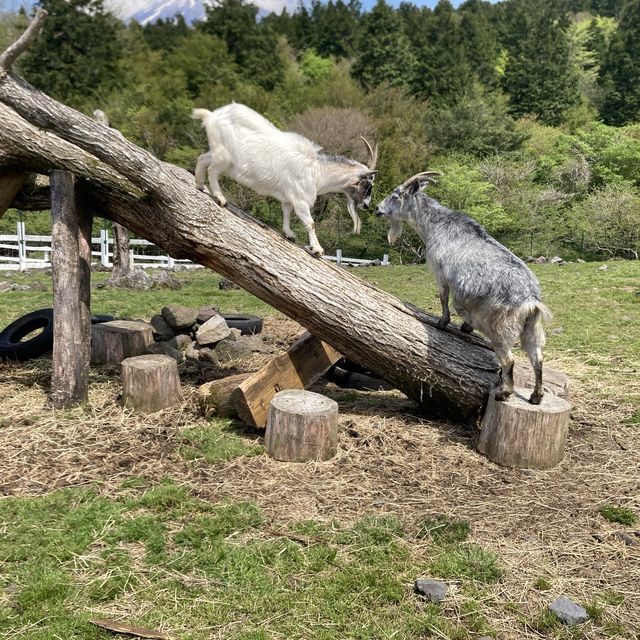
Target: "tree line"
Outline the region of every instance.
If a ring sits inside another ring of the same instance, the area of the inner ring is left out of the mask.
[[[87,113],[101,107],[124,135],[161,158],[193,170],[196,157],[207,146],[204,134],[189,118],[192,107],[216,108],[233,100],[255,108],[280,127],[300,131],[330,151],[365,159],[360,135],[379,139],[381,150],[376,191],[380,197],[408,175],[428,167],[442,170],[443,178],[430,192],[449,206],[466,210],[520,255],[559,253],[566,257],[639,256],[640,235],[640,0],[507,0],[493,4],[479,0],[467,0],[456,9],[446,0],[431,9],[404,2],[396,9],[380,0],[366,13],[357,0],[301,3],[295,11],[258,17],[258,9],[244,0],[226,0],[207,8],[205,20],[189,26],[181,16],[142,26],[135,22],[125,25],[106,10],[102,0],[39,0],[49,14],[44,32],[21,62],[20,71],[34,86]],[[345,205],[338,197],[323,197],[317,204],[318,231],[327,250],[340,246],[345,254],[378,256],[386,250],[384,226],[371,215],[365,217],[362,237],[351,237]],[[279,206],[227,181],[223,187],[237,203],[269,223],[279,226]],[[0,16],[0,45],[5,45],[27,24],[26,14]],[[409,233],[396,251],[405,260],[421,259],[421,243]]]

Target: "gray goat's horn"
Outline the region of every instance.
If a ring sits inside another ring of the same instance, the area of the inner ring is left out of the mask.
[[[413,176],[404,182],[401,186],[403,189],[407,187],[414,181],[418,179],[427,181],[435,184],[437,182],[435,178],[442,175],[442,173],[438,171],[432,170],[426,170],[428,171],[421,172]]]
[[[375,150],[373,150],[369,142],[362,135],[361,137],[367,148],[368,152],[367,167],[372,171],[374,170],[377,163],[378,155],[378,143],[376,142]]]

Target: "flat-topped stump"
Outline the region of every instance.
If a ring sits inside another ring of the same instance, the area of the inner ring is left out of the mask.
[[[146,413],[153,413],[173,406],[182,402],[182,394],[176,360],[168,356],[156,354],[146,354],[125,359],[122,363],[122,401],[125,406]]]
[[[268,454],[277,460],[299,462],[318,460],[328,460],[337,453],[337,429],[338,407],[336,402],[319,394],[307,391],[294,389],[282,391],[276,394],[270,403],[265,436],[265,443]]]
[[[93,325],[92,330],[92,355],[91,360],[93,364],[119,363],[130,357],[146,354],[149,346],[154,342],[152,327],[149,323],[134,321],[117,320]]]
[[[495,390],[491,393],[483,419],[477,447],[479,451],[498,464],[509,467],[547,469],[555,466],[562,460],[567,437],[571,406],[566,400],[546,392],[540,405],[535,405],[528,402],[532,390],[517,387],[507,401],[495,401]]]

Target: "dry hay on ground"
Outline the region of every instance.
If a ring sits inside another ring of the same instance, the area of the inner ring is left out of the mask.
[[[542,472],[510,470],[498,467],[473,450],[475,435],[459,426],[424,420],[414,414],[414,406],[397,392],[347,393],[328,384],[315,389],[340,399],[340,443],[338,455],[330,462],[302,464],[276,462],[264,455],[210,465],[200,461],[187,462],[178,454],[182,430],[207,424],[196,412],[195,387],[183,406],[148,417],[133,413],[117,405],[117,366],[92,372],[91,409],[53,413],[43,409],[51,362],[45,359],[16,366],[0,365],[0,496],[36,495],[64,487],[90,484],[109,496],[119,491],[123,480],[134,475],[153,480],[170,477],[204,500],[254,500],[276,529],[302,519],[335,520],[346,525],[365,515],[397,515],[410,532],[425,518],[439,515],[471,522],[471,541],[493,551],[506,571],[503,581],[489,588],[482,609],[501,638],[537,638],[539,633],[514,624],[516,617],[535,618],[557,594],[565,593],[577,601],[590,602],[607,591],[624,595],[624,604],[606,607],[609,618],[618,620],[628,630],[640,631],[640,546],[628,546],[614,534],[626,528],[606,521],[597,512],[603,503],[628,506],[640,513],[640,431],[624,421],[634,410],[620,398],[638,393],[637,375],[632,381],[635,387],[592,395],[585,382],[574,382],[571,393],[575,405],[566,456],[556,469]],[[267,342],[282,350],[302,331],[293,321],[269,318],[266,323]],[[266,355],[257,353],[249,362],[231,363],[228,374],[259,367]],[[458,615],[464,597],[454,589],[446,607]],[[551,583],[552,591],[538,592],[532,585],[541,576]],[[569,361],[549,363],[572,376],[572,365]],[[185,370],[187,383],[199,383],[197,370]],[[242,433],[249,440],[261,441],[260,431]],[[576,369],[578,379],[589,379]],[[597,638],[589,630],[584,637]]]

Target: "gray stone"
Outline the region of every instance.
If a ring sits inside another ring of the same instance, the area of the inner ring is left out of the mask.
[[[193,340],[189,335],[183,334],[179,334],[169,340],[168,343],[173,347],[178,350],[183,351],[192,344]]]
[[[153,280],[149,277],[145,271],[140,268],[135,268],[128,274],[118,278],[111,277],[104,283],[105,287],[109,287],[122,289],[141,290],[150,290],[153,284]]]
[[[415,590],[429,601],[437,603],[442,601],[445,598],[447,590],[447,584],[441,581],[429,579],[417,579],[414,584]]]
[[[602,265],[597,269],[601,271],[606,271],[608,270],[608,266],[606,265]]]
[[[252,351],[244,340],[233,341],[226,339],[217,343],[215,347],[215,354],[219,362],[223,364],[227,364],[233,361],[240,359],[249,355]]]
[[[153,282],[152,287],[155,288],[164,288],[174,290],[182,288],[182,283],[171,275],[168,271],[160,270],[153,274],[152,279]]]
[[[590,618],[584,608],[578,605],[566,596],[560,596],[549,605],[549,609],[559,620],[568,625],[580,624],[585,622]]]
[[[184,355],[187,360],[200,360],[200,348],[194,340],[184,351]]]
[[[217,315],[210,318],[200,326],[196,334],[196,341],[201,345],[212,345],[226,338],[230,335],[230,330],[224,318],[219,315]]]
[[[198,309],[197,322],[204,323],[212,317],[220,314],[219,313],[218,308],[214,306],[206,306]]]
[[[241,330],[236,328],[230,328],[230,334],[227,338],[232,341],[236,341],[240,339],[242,334]]]
[[[151,318],[150,323],[152,325],[154,336],[157,341],[161,341],[168,340],[174,336],[174,331],[170,325],[166,321],[162,315],[156,314]]]
[[[162,308],[161,313],[163,317],[169,325],[175,329],[185,329],[191,327],[196,322],[198,315],[198,311],[192,308],[174,304]]]
[[[549,261],[549,263],[556,264],[560,264],[564,262],[564,261],[561,257],[557,256],[553,256]]]
[[[151,344],[148,348],[148,352],[154,354],[165,355],[171,357],[180,363],[184,360],[184,356],[182,352],[175,348],[167,342],[156,342]]]
[[[31,290],[31,287],[27,285],[15,284],[14,283],[11,287],[12,290],[17,291],[27,291]]]
[[[209,347],[195,347],[199,354],[199,360],[202,361],[209,362],[217,367],[221,364],[220,363],[215,350]]]
[[[539,257],[534,259],[533,262],[533,263],[542,264],[547,263],[547,258],[544,256],[539,256]]]
[[[579,258],[575,261],[579,264],[584,264],[585,262],[586,261],[580,258]]]
[[[228,279],[223,277],[219,282],[218,286],[220,290],[235,290],[240,289],[240,287]]]
[[[0,293],[12,290],[12,284],[8,282],[0,282]]]

